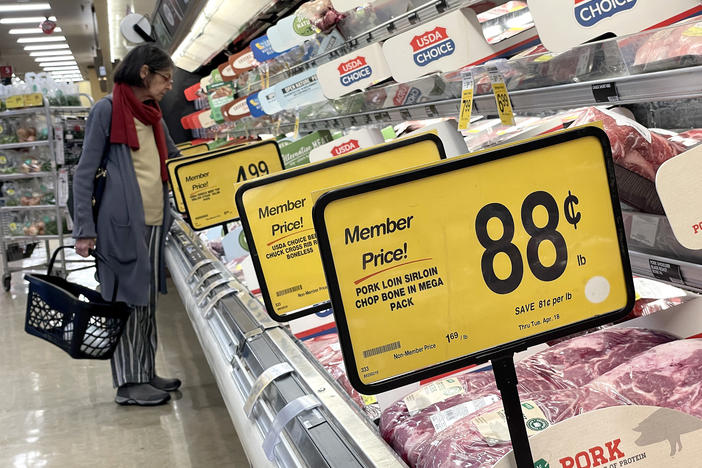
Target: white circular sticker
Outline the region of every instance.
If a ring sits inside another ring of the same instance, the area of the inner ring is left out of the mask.
[[[585,286],[585,297],[592,303],[597,304],[606,300],[610,293],[610,284],[608,280],[601,276],[595,276],[588,281]]]

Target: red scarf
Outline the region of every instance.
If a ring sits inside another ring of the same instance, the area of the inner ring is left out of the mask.
[[[153,101],[148,104],[138,100],[130,86],[119,82],[113,88],[113,106],[110,139],[111,143],[128,145],[133,150],[140,149],[134,118],[146,125],[152,126],[160,160],[161,176],[163,182],[168,181],[168,175],[165,164],[168,153],[163,125],[161,124],[162,112],[157,102]]]

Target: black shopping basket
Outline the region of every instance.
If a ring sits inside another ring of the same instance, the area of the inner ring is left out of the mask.
[[[53,254],[49,263],[47,274],[28,274],[24,277],[29,283],[25,328],[26,332],[50,342],[64,350],[74,359],[109,359],[117,346],[131,309],[124,303],[115,301],[118,285],[117,278],[111,302],[105,301],[98,292],[86,287],[70,282],[63,278],[51,274],[58,252],[66,247],[60,247]],[[91,251],[92,255],[99,259],[109,267],[104,257],[95,251]]]

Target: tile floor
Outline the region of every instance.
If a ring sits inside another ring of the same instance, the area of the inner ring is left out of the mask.
[[[157,366],[162,375],[180,377],[183,382],[182,391],[172,394],[172,400],[166,405],[152,408],[124,407],[115,404],[109,362],[73,360],[57,348],[24,332],[26,289],[21,273],[14,273],[11,292],[0,291],[0,445],[0,467],[245,467],[249,465],[218,389],[176,290],[171,286],[169,295],[161,296],[158,309],[159,343]],[[92,273],[88,270],[71,274],[70,280],[93,287]]]

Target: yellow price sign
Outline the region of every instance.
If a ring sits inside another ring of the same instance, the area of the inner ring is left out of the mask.
[[[496,101],[499,117],[503,125],[515,125],[515,118],[510,99],[502,73],[499,72],[496,67],[488,67],[488,71],[492,86],[493,93]]]
[[[587,127],[441,163],[322,194],[314,208],[314,223],[348,374],[354,387],[361,393],[373,394],[513,352],[624,316],[633,304],[634,292],[614,178],[610,147],[605,133],[596,127]]]
[[[469,126],[472,112],[474,93],[474,82],[471,71],[467,71],[462,74],[462,93],[459,114],[458,126],[456,127],[460,130],[466,130]]]
[[[275,320],[282,322],[329,309],[329,297],[312,221],[313,193],[332,186],[347,184],[405,169],[445,158],[441,140],[434,134],[423,134],[289,170],[242,185],[236,192],[236,203],[268,313]]]
[[[6,107],[9,109],[13,109],[25,107],[24,96],[25,95],[14,95],[16,96],[11,96],[6,99]]]
[[[234,203],[235,188],[237,184],[283,170],[283,162],[276,142],[272,140],[259,143],[240,148],[235,148],[228,152],[206,156],[182,163],[175,167],[175,179],[188,216],[190,225],[197,230],[205,229],[240,218]]]
[[[208,144],[199,144],[188,147],[180,150],[183,156],[192,156],[208,152],[209,150]]]
[[[31,94],[26,94],[24,97],[24,102],[26,107],[38,107],[44,105],[43,95],[40,93],[33,93]]]

